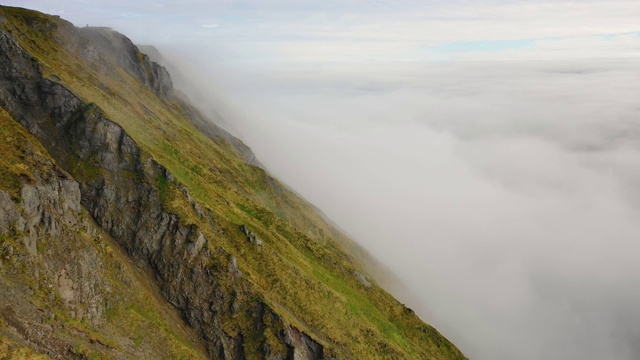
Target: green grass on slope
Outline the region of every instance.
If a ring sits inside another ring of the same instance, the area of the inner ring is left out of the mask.
[[[24,48],[42,63],[45,76],[56,76],[67,87],[87,102],[94,103],[127,131],[148,154],[171,171],[180,183],[185,184],[198,202],[216,214],[221,225],[228,229],[236,229],[238,224],[247,224],[266,244],[259,250],[236,231],[229,231],[222,237],[196,216],[180,192],[159,179],[158,185],[170,210],[180,215],[184,222],[196,224],[210,240],[235,256],[246,278],[259,288],[265,299],[288,322],[311,334],[346,358],[421,358],[446,359],[463,358],[459,351],[432,328],[422,322],[410,311],[377,286],[368,288],[359,283],[353,273],[359,267],[339,244],[341,235],[318,214],[315,209],[269,176],[264,170],[248,164],[237,157],[223,141],[215,142],[193,127],[178,104],[169,100],[160,100],[148,89],[123,70],[106,64],[83,61],[81,50],[75,46],[80,36],[77,30],[61,20],[30,12],[5,8],[0,10],[9,20],[3,26],[14,34]]]

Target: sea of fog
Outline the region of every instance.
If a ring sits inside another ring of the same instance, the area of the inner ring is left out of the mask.
[[[409,291],[394,294],[455,343],[472,359],[640,359],[640,178],[640,64],[634,61],[593,61],[370,63],[279,64],[222,68],[193,63],[182,69],[193,69],[184,75],[207,97],[192,96],[203,107],[214,107],[249,145],[268,169],[321,209],[400,278]]]

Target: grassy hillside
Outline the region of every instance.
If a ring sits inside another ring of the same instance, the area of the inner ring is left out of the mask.
[[[353,257],[343,249],[352,243],[329,224],[313,207],[260,168],[244,161],[237,147],[222,136],[218,137],[205,134],[193,124],[193,109],[173,97],[161,98],[131,73],[111,60],[109,54],[90,53],[89,31],[104,31],[112,35],[108,29],[78,29],[61,19],[22,9],[0,7],[0,28],[10,33],[37,61],[44,76],[62,84],[86,102],[94,104],[112,120],[124,128],[146,154],[171,171],[177,181],[171,184],[159,176],[157,183],[166,207],[181,218],[183,222],[197,226],[208,239],[235,256],[244,277],[258,288],[265,301],[288,323],[304,331],[343,358],[355,359],[396,358],[419,359],[463,359],[462,354],[433,328],[425,324],[410,311],[377,285],[368,286],[356,276],[356,272],[364,272]],[[201,208],[213,213],[221,227],[214,228],[195,213],[176,183],[186,186]],[[237,229],[243,223],[265,243],[260,248],[251,243]],[[1,182],[9,189],[16,186],[16,177],[0,172]],[[17,160],[11,163],[19,168],[21,162]]]

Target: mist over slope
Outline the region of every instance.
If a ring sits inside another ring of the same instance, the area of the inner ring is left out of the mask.
[[[640,283],[637,236],[640,232],[639,194],[637,188],[640,175],[638,108],[635,96],[640,90],[636,80],[640,67],[629,61],[601,61],[477,62],[413,64],[347,64],[252,67],[252,71],[218,72],[212,66],[200,68],[223,83],[234,124],[264,164],[317,205],[403,280],[412,293],[397,294],[429,321],[433,321],[474,359],[636,359],[638,355]],[[205,89],[210,83],[198,83]]]

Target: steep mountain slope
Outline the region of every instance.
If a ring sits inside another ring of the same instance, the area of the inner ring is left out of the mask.
[[[357,358],[464,359],[463,355],[441,335],[369,279],[353,257],[342,248],[358,249],[313,207],[256,165],[254,156],[243,143],[208,121],[200,112],[174,94],[168,72],[139,51],[129,39],[107,28],[78,28],[61,19],[18,8],[0,7],[0,103],[3,119],[3,153],[15,154],[2,162],[0,209],[0,249],[7,249],[0,276],[10,295],[0,295],[0,304],[26,304],[24,308],[0,311],[0,345],[21,351],[25,346],[54,357],[104,356],[108,358],[188,358],[205,356],[216,359],[247,358],[292,359]],[[44,324],[53,342],[42,342],[23,324]],[[15,133],[28,141],[10,142]],[[39,252],[38,243],[48,249]]]

